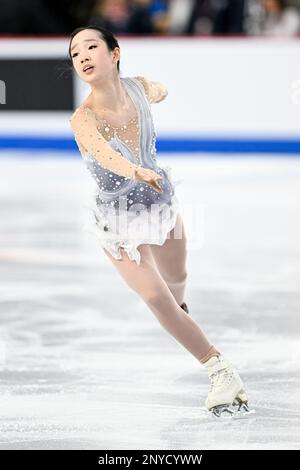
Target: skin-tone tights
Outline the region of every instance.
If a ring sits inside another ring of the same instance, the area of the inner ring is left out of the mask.
[[[186,246],[186,237],[181,214],[178,214],[176,224],[163,245],[147,244],[142,244],[138,246],[141,256],[140,264],[130,260],[125,250],[121,248],[122,260],[117,260],[103,247],[104,251],[128,286],[141,297],[163,327],[167,331],[202,364],[213,356],[219,356],[220,352],[211,344],[198,324],[179,306],[183,303],[187,277],[186,264],[187,253]]]

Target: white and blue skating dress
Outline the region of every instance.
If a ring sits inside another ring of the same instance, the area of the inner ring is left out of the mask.
[[[125,248],[129,258],[140,264],[141,256],[137,247],[141,244],[163,244],[175,224],[180,208],[180,203],[175,193],[175,187],[180,181],[176,182],[171,178],[171,166],[162,167],[158,164],[156,156],[156,136],[150,104],[162,101],[168,94],[167,89],[160,83],[139,76],[135,77],[120,77],[121,83],[136,108],[136,116],[123,126],[114,127],[84,104],[80,105],[71,116],[70,123],[79,150],[96,183],[91,200],[87,204],[90,216],[83,229],[94,234],[102,246],[116,259],[122,259],[120,248]],[[146,183],[141,183],[132,178],[137,167],[150,168],[164,178],[157,181],[163,192],[158,192]]]

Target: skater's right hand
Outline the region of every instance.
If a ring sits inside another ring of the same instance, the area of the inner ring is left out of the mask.
[[[154,171],[150,169],[140,167],[134,170],[134,179],[139,182],[148,184],[149,185],[158,192],[162,192],[162,189],[156,180],[161,179],[164,178],[158,174]]]

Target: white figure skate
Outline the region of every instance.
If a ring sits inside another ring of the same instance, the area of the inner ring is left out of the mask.
[[[206,408],[210,411],[213,416],[218,418],[222,417],[244,417],[249,414],[255,413],[255,410],[250,410],[248,406],[248,400],[243,382],[237,371],[229,361],[221,355],[219,357],[213,356],[203,364],[207,369],[209,378],[211,383],[207,398],[206,397],[205,404]]]

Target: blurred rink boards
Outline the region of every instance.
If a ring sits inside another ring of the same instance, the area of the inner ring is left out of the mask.
[[[1,174],[0,197],[0,449],[298,449],[300,444],[300,395],[299,388],[300,354],[299,290],[300,282],[300,69],[298,40],[259,39],[121,38],[121,76],[143,75],[166,84],[169,94],[163,102],[152,105],[157,134],[158,162],[171,165],[188,237],[188,280],[186,299],[192,315],[215,345],[234,362],[246,384],[251,405],[257,410],[255,418],[223,424],[212,422],[203,408],[209,385],[205,372],[194,358],[164,331],[139,297],[127,287],[102,252],[95,239],[82,229],[86,219],[86,206],[94,185],[78,152],[69,124],[72,112],[89,92],[89,87],[75,78],[68,66],[68,38],[43,39],[1,38],[0,43],[0,79],[4,83],[5,101],[0,107],[0,154]]]
[[[119,39],[121,51],[121,76],[143,75],[166,85],[170,94],[163,102],[152,105],[153,113],[158,133],[158,147],[161,152],[281,153],[299,154],[300,63],[298,59],[299,43],[298,39],[261,39],[255,38],[209,39],[124,38]],[[1,92],[5,91],[5,103],[1,104],[0,123],[0,138],[1,150],[11,149],[64,150],[76,150],[68,120],[72,112],[90,91],[90,86],[73,76],[71,65],[67,56],[68,38],[44,39],[0,39],[0,79],[2,83]]]

